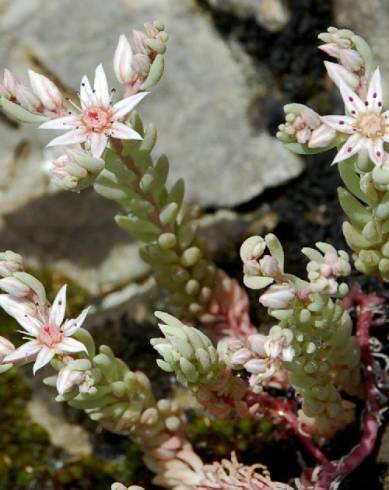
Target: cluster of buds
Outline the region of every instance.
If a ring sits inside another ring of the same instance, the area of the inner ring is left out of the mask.
[[[28,73],[30,82],[30,88],[19,82],[13,73],[9,69],[4,69],[3,83],[0,83],[0,97],[5,100],[18,105],[27,112],[36,113],[49,118],[62,116],[66,114],[64,106],[64,100],[58,88],[53,82],[43,75],[29,69]],[[11,106],[5,102],[5,109]],[[39,118],[35,120],[38,122]]]
[[[310,260],[307,266],[308,278],[310,282],[310,286],[313,291],[321,292],[322,291],[333,296],[338,295],[342,298],[348,291],[348,287],[346,283],[338,283],[336,278],[349,276],[351,272],[351,267],[349,261],[349,255],[343,250],[338,251],[331,245],[327,243],[319,242],[315,244],[318,250],[306,247],[302,249],[302,253],[307,256]]]
[[[296,293],[296,289],[293,283],[288,276],[284,272],[284,256],[281,244],[275,235],[269,234],[263,238],[259,236],[250,237],[243,242],[240,250],[240,254],[243,264],[244,280],[244,284],[251,289],[262,289],[272,285],[260,296],[259,301],[263,306],[274,309],[284,308],[288,307],[293,303]],[[270,254],[263,255],[268,247]]]
[[[258,335],[252,336],[247,344],[237,348],[229,358],[237,363],[236,368],[244,368],[251,374],[250,383],[255,386],[255,391],[260,391],[262,383],[272,376],[277,370],[284,369],[288,372],[289,381],[296,391],[302,402],[302,413],[307,417],[317,421],[311,428],[317,434],[331,436],[349,417],[342,416],[344,404],[339,391],[341,389],[353,394],[358,391],[360,380],[359,365],[359,351],[356,347],[355,338],[351,336],[351,319],[338,298],[347,292],[347,285],[337,285],[336,278],[350,272],[347,256],[327,244],[318,244],[323,254],[310,248],[304,251],[315,264],[308,267],[308,272],[311,276],[309,282],[284,272],[284,257],[282,247],[274,235],[270,234],[265,237],[251,237],[242,244],[241,255],[243,259],[246,285],[255,289],[268,288],[260,297],[260,302],[268,308],[268,313],[279,321],[279,324],[271,329],[268,336]],[[272,258],[277,260],[278,267],[272,276],[264,276],[261,264],[265,250],[263,244],[269,249]],[[253,264],[257,260],[258,268]],[[247,281],[246,274],[250,273]]]
[[[367,77],[371,75],[371,71],[373,64],[373,58],[369,47],[365,41],[351,31],[346,29],[338,29],[334,27],[329,27],[327,32],[321,33],[318,37],[324,43],[318,47],[328,55],[336,59],[337,63],[329,62],[325,62],[326,69],[330,77],[338,87],[343,83],[347,85],[361,96],[365,96],[367,89]]]
[[[300,145],[307,154],[310,150],[322,150],[330,148],[335,145],[336,131],[323,122],[318,114],[307,106],[301,104],[293,103],[284,106],[285,118],[285,123],[279,125],[277,134],[277,138],[287,145],[295,145],[291,147],[297,149],[296,144]]]
[[[89,153],[81,149],[72,148],[67,150],[63,154],[53,161],[49,171],[52,178],[52,182],[58,187],[66,190],[77,191],[77,192],[89,186],[95,179],[104,167],[104,161],[100,158],[95,158]]]
[[[260,393],[263,387],[271,378],[282,370],[285,362],[290,362],[294,359],[295,351],[293,345],[293,332],[289,329],[275,325],[270,330],[267,336],[259,333],[250,335],[245,340],[229,339],[222,341],[221,345],[221,349],[226,364],[235,370],[245,369],[250,375],[249,380],[249,384],[254,393]]]
[[[115,482],[115,483],[111,485],[111,490],[145,490],[144,488],[137,485],[132,485],[128,487],[119,482]]]
[[[115,74],[118,81],[125,87],[125,91],[127,95],[132,95],[136,93],[140,90],[144,90],[149,88],[157,83],[161,77],[163,73],[164,64],[162,55],[165,53],[168,36],[162,21],[155,21],[152,23],[145,23],[146,32],[133,30],[133,38],[134,52],[125,34],[120,36],[117,48],[114,55],[113,65]]]

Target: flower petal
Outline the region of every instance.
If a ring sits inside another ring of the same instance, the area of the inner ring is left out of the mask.
[[[141,135],[129,126],[123,123],[117,122],[116,122],[112,124],[111,129],[111,136],[115,138],[122,139],[137,140],[141,140],[143,139]]]
[[[341,82],[339,88],[343,100],[345,105],[346,111],[352,115],[350,116],[357,116],[360,112],[364,112],[366,109],[365,105],[357,94],[352,90],[345,83]]]
[[[66,145],[70,145],[85,142],[88,137],[83,129],[76,130],[70,131],[62,135],[55,138],[48,143],[47,146],[48,147]]]
[[[52,349],[46,346],[42,346],[40,349],[33,367],[33,374],[35,375],[36,372],[51,361],[52,358],[54,357],[55,353],[54,349]]]
[[[108,141],[108,137],[103,133],[92,133],[89,137],[90,147],[91,153],[94,158],[100,158],[104,151],[107,145]]]
[[[68,320],[64,325],[63,331],[65,335],[66,336],[70,336],[72,335],[81,327],[85,320],[90,309],[90,307],[86,307],[80,314],[77,318],[72,320]]]
[[[60,327],[63,321],[65,315],[66,303],[66,293],[67,285],[64,285],[58,292],[50,309],[50,314],[49,318],[50,324],[56,325],[56,326]]]
[[[31,303],[24,299],[20,299],[9,295],[0,295],[0,305],[8,315],[12,316],[22,327],[25,331],[33,336],[37,336],[41,327],[39,321],[31,315]]]
[[[102,65],[103,64],[99,64],[95,71],[94,88],[95,93],[95,97],[98,103],[109,106],[110,102],[110,96],[107,79]]]
[[[56,350],[58,352],[71,352],[69,353],[83,352],[81,351],[87,352],[87,350],[84,344],[77,340],[69,337],[65,337],[61,343],[57,345]]]
[[[15,350],[15,351],[8,355],[3,359],[3,363],[9,363],[7,362],[15,363],[24,362],[29,360],[33,357],[40,351],[41,347],[36,340],[32,340],[27,342]]]
[[[73,116],[68,116],[52,119],[48,121],[45,122],[38,127],[41,129],[59,129],[57,130],[71,129],[75,128],[79,125],[80,121],[79,122],[79,117],[72,115]]]
[[[380,166],[382,166],[383,162],[384,151],[383,146],[383,141],[380,137],[376,139],[370,139],[369,138],[367,147],[369,156],[372,161],[373,161],[375,165]]]
[[[57,86],[49,79],[43,75],[35,72],[29,69],[28,71],[30,82],[32,89],[35,94],[46,108],[53,111],[62,106],[62,97],[60,92]]]
[[[84,109],[89,106],[97,104],[96,103],[96,98],[94,94],[88,78],[87,76],[84,76],[81,81],[80,90],[80,96],[81,108]]]
[[[361,137],[357,132],[347,139],[345,143],[338,152],[333,161],[332,165],[349,158],[355,154],[358,153],[365,143],[365,139]]]
[[[382,111],[383,103],[382,85],[380,71],[379,67],[377,67],[372,76],[371,80],[369,84],[368,91],[366,99],[368,109],[380,112]]]
[[[322,121],[337,131],[350,134],[354,133],[355,131],[353,124],[356,120],[354,118],[347,116],[341,116],[331,115],[329,116],[325,116],[321,117]]]
[[[126,115],[133,110],[133,109],[145,96],[149,94],[149,92],[140,92],[140,93],[127,97],[123,99],[116,103],[113,107],[113,115],[116,120],[120,119]]]

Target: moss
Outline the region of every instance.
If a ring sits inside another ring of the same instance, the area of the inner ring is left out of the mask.
[[[257,453],[262,451],[269,445],[279,438],[279,430],[267,420],[254,421],[249,419],[227,420],[211,420],[205,417],[196,417],[188,426],[187,431],[187,435],[197,451],[208,461],[222,457],[228,457],[232,451],[236,451],[243,459],[254,450]]]
[[[29,391],[19,375],[15,370],[1,375],[0,382],[0,472],[0,490],[28,488],[36,479],[37,475],[44,471],[52,455],[52,451],[47,434],[40,426],[32,422],[26,407],[26,403],[29,398]]]

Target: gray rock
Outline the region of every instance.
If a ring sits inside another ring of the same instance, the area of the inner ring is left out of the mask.
[[[83,73],[92,74],[95,67],[102,60],[107,71],[111,71],[112,57],[119,33],[129,33],[131,27],[140,28],[145,21],[156,18],[164,19],[170,34],[170,46],[168,54],[166,75],[160,86],[142,105],[140,110],[146,119],[156,122],[160,134],[158,150],[168,154],[171,159],[174,178],[182,176],[187,180],[190,199],[194,199],[205,205],[230,206],[249,200],[267,187],[277,185],[299,174],[302,168],[301,161],[283,148],[281,144],[264,132],[257,135],[248,120],[247,114],[253,95],[246,78],[248,67],[237,62],[231,50],[220,37],[200,10],[189,0],[118,0],[114,2],[103,0],[51,0],[35,0],[26,7],[24,0],[12,1],[0,19],[1,37],[8,41],[10,49],[5,51],[1,62],[20,73],[33,63],[55,77],[64,86],[76,90]],[[51,136],[41,131],[40,139]]]
[[[254,17],[260,26],[272,32],[280,30],[287,24],[290,19],[290,13],[286,5],[285,1],[281,0],[207,0],[212,7],[224,12],[230,12],[243,19],[251,17]]]
[[[368,42],[372,49],[380,66],[384,84],[384,97],[389,104],[389,60],[387,53],[389,38],[389,32],[388,28],[389,22],[389,2],[386,0],[371,0],[367,1],[361,0],[337,0],[334,4],[335,25],[338,27],[346,27],[354,31]]]

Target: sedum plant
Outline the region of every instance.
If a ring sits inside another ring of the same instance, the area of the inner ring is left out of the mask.
[[[283,247],[275,235],[251,236],[244,241],[240,251],[246,288],[260,291],[259,302],[266,309],[273,326],[254,326],[250,320],[248,296],[243,288],[209,260],[206,243],[197,236],[198,209],[185,203],[183,180],[168,187],[169,163],[166,156],[153,157],[157,136],[155,125],[143,122],[135,109],[162,77],[168,36],[162,21],[146,24],[144,32],[134,31],[132,43],[122,34],[113,57],[113,69],[122,94],[110,91],[102,64],[96,68],[93,86],[85,75],[82,79],[77,99],[64,97],[55,84],[43,75],[29,70],[30,87],[21,84],[8,69],[0,86],[0,108],[7,116],[43,129],[61,131],[47,146],[65,146],[64,153],[52,162],[50,177],[61,188],[77,192],[91,186],[102,197],[116,201],[123,209],[115,219],[120,227],[144,243],[139,255],[151,266],[156,282],[169,292],[169,304],[179,318],[163,312],[155,312],[163,336],[150,341],[160,357],[156,363],[193,394],[205,412],[220,418],[235,417],[266,418],[281,426],[284,435],[297,437],[314,458],[316,467],[306,468],[295,482],[275,483],[261,463],[246,467],[233,452],[231,458],[205,465],[186,438],[186,415],[174,398],[156,400],[150,381],[144,373],[132,370],[105,345],[97,346],[85,327],[89,307],[74,319],[66,319],[66,286],[62,287],[50,306],[43,284],[24,269],[23,257],[10,250],[0,254],[0,306],[19,323],[25,342],[17,347],[6,338],[0,336],[0,373],[19,365],[33,363],[33,373],[46,366],[45,384],[56,391],[56,400],[81,410],[107,430],[129,436],[143,451],[145,464],[155,475],[153,482],[163,488],[179,490],[242,490],[331,489],[374,450],[383,402],[382,368],[370,351],[369,329],[383,300],[342,282],[351,274],[350,254],[327,243],[317,243],[315,248],[303,248],[302,253],[307,259],[307,277],[301,278],[286,272]],[[336,149],[335,163],[346,188],[339,188],[339,201],[348,219],[342,228],[358,271],[389,281],[389,213],[388,114],[384,112],[380,74],[367,43],[350,31],[330,28],[318,37],[325,43],[319,47],[337,62],[325,62],[329,76],[339,88],[346,109],[343,116],[321,116],[302,104],[285,105],[286,122],[279,127],[278,137],[290,150],[302,155]],[[360,443],[338,461],[329,461],[321,446],[360,416],[363,434]],[[350,308],[358,306],[357,322],[351,321]],[[362,416],[355,408],[361,398],[366,403]],[[111,490],[126,490],[125,483],[114,483]],[[134,484],[127,490],[143,490]]]

